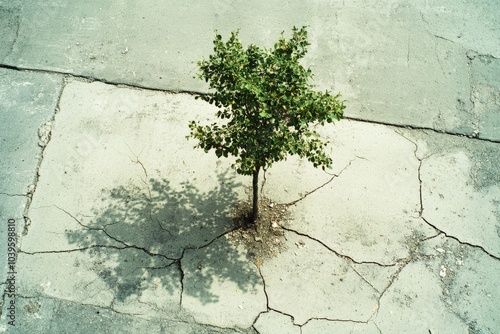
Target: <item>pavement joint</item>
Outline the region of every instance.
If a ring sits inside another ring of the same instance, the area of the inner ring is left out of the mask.
[[[25,223],[22,235],[24,236],[28,235],[29,227],[31,224],[31,220],[29,217],[29,211],[32,201],[33,194],[35,193],[40,176],[40,168],[44,157],[44,153],[46,148],[49,143],[51,138],[51,134],[55,119],[57,114],[60,109],[60,103],[63,92],[67,82],[63,76],[61,87],[57,99],[53,114],[50,120],[43,125],[38,131],[39,141],[39,145],[41,149],[37,165],[35,169],[35,174],[34,179],[31,185],[29,186],[27,196],[28,198],[25,207],[23,215]]]
[[[134,85],[126,83],[106,80],[104,79],[61,71],[30,68],[21,67],[4,64],[0,64],[0,68],[2,68],[19,71],[39,72],[43,73],[64,75],[68,80],[69,78],[82,79],[91,82],[99,82],[120,87],[146,90],[154,92],[161,92],[171,94],[185,94],[193,96],[206,95],[206,92],[190,90],[179,90],[181,89],[174,90],[162,89],[141,85]],[[450,135],[450,136],[465,137],[481,141],[496,143],[500,143],[500,140],[496,140],[485,138],[481,138],[474,134],[469,134],[457,132],[435,129],[429,127],[406,124],[400,124],[383,121],[369,120],[347,115],[344,115],[344,119],[371,124],[376,124],[405,129],[430,131],[436,133]],[[490,55],[486,55],[494,59],[499,59]]]

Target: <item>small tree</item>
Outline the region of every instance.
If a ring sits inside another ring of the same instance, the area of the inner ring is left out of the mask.
[[[223,42],[221,36],[217,34],[214,41],[214,52],[207,60],[203,59],[197,63],[200,71],[199,78],[209,83],[212,93],[196,96],[218,107],[217,117],[226,121],[203,126],[194,121],[189,124],[191,131],[189,136],[199,140],[197,146],[207,152],[213,148],[217,157],[237,156],[234,166],[238,174],[253,175],[253,202],[252,221],[256,221],[258,214],[258,179],[260,170],[269,168],[273,162],[283,160],[289,154],[307,158],[316,167],[331,168],[332,160],[323,151],[327,143],[320,140],[317,132],[312,129],[312,125],[329,123],[342,118],[345,107],[338,95],[333,96],[327,91],[323,93],[312,90],[313,86],[308,81],[312,76],[311,70],[303,67],[298,61],[305,55],[308,44],[306,27],[299,29],[294,27],[292,39],[287,40],[282,36],[272,49],[263,49],[251,44],[245,50],[238,38],[238,32],[232,32],[227,42]]]

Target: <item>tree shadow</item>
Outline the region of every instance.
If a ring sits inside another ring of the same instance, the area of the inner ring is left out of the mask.
[[[216,302],[218,297],[211,288],[216,276],[219,280],[234,282],[241,291],[249,291],[262,282],[249,256],[227,241],[225,235],[236,228],[234,221],[230,216],[230,209],[234,207],[238,201],[236,189],[242,187],[226,172],[217,174],[218,186],[206,191],[201,191],[188,180],[175,187],[168,179],[150,179],[141,186],[131,185],[122,186],[109,190],[103,198],[101,208],[95,208],[93,216],[77,219],[82,228],[66,232],[68,240],[90,256],[89,269],[95,271],[114,295],[115,300],[123,302],[130,297],[138,298],[153,287],[160,285],[171,295],[178,294],[180,290],[199,299],[203,304]],[[195,274],[196,282],[190,289],[183,289],[186,270]]]

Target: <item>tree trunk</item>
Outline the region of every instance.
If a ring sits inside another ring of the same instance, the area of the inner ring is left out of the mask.
[[[258,216],[258,177],[260,169],[260,166],[257,166],[253,173],[253,207],[251,220],[253,224],[255,222]]]

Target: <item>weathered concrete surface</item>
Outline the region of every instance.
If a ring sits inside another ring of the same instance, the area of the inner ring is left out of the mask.
[[[419,177],[422,183],[422,216],[430,224],[450,236],[457,237],[460,241],[481,247],[494,256],[500,259],[500,145],[484,141],[471,140],[461,137],[452,137],[444,135],[411,131],[404,131],[417,147],[416,155],[421,162]]]
[[[492,278],[497,276],[500,271],[499,261],[492,258],[481,251],[458,243],[441,235],[422,243],[415,251],[413,261],[404,267],[380,300],[380,308],[376,316],[373,320],[382,333],[402,332],[407,333],[421,333],[430,331],[434,333],[494,333],[498,331],[500,320],[495,308],[500,297],[499,290]]]
[[[224,33],[240,28],[243,42],[271,46],[283,30],[287,31],[293,26],[308,25],[312,44],[306,63],[312,67],[319,87],[342,92],[350,102],[349,117],[422,127],[499,139],[498,135],[487,125],[490,113],[473,109],[474,96],[470,52],[496,59],[500,58],[499,16],[494,14],[500,10],[498,1],[481,0],[455,1],[396,1],[390,0],[309,2],[263,1],[232,3],[223,0],[207,3],[187,4],[181,1],[132,3],[115,1],[104,4],[95,0],[83,3],[60,0],[49,2],[3,0],[0,5],[5,33],[1,38],[0,64],[76,74],[108,81],[169,90],[206,91],[207,85],[193,79],[196,70],[194,62],[209,54],[215,28]],[[478,118],[477,112],[489,114]]]
[[[489,56],[482,56],[475,54],[469,54],[473,86],[471,101],[475,104],[473,111],[478,119],[478,131],[479,137],[487,139],[499,141],[500,133],[500,59]]]
[[[223,329],[197,324],[192,321],[180,321],[162,318],[144,319],[133,314],[117,313],[109,309],[100,307],[39,296],[32,298],[18,298],[19,312],[19,321],[14,332],[3,324],[0,325],[0,332],[4,333],[7,328],[7,333],[28,334],[63,333],[113,333],[117,332],[134,334],[144,332],[156,334],[168,333],[191,334],[195,333],[206,334],[230,334],[243,332],[227,329]]]
[[[227,246],[226,238],[220,238],[204,248],[195,250],[187,250],[182,259],[183,277],[183,290],[182,307],[190,313],[199,323],[208,323],[218,327],[227,328],[247,328],[251,327],[259,313],[267,310],[266,297],[264,290],[264,285],[256,267],[244,248],[236,249]]]
[[[32,224],[23,240],[18,262],[19,277],[18,292],[24,296],[45,296],[109,309],[119,313],[131,314],[147,318],[159,318],[187,321],[182,309],[190,310],[199,321],[221,327],[248,328],[261,311],[266,310],[266,302],[261,279],[253,265],[226,241],[223,235],[233,228],[227,215],[229,209],[245,194],[238,177],[217,167],[219,163],[212,157],[192,149],[193,142],[186,141],[187,117],[196,117],[204,108],[189,95],[177,95],[120,88],[110,85],[72,81],[66,85],[51,131],[51,145],[46,148],[39,172],[39,182],[28,213]],[[226,288],[233,285],[243,293],[240,297],[226,293]],[[208,311],[220,309],[219,321]],[[200,262],[203,266],[203,276],[198,276]],[[255,295],[255,303],[248,299]],[[56,262],[59,270],[53,270]],[[223,316],[234,313],[234,317]]]
[[[192,5],[172,1],[168,4],[108,2],[0,1],[0,98],[1,135],[0,179],[1,287],[5,289],[5,221],[16,218],[18,238],[16,329],[7,324],[7,295],[1,295],[0,333],[94,332],[214,333],[499,333],[500,323],[497,310],[500,297],[495,278],[500,276],[499,81],[498,1],[395,1],[287,3],[261,1],[237,4],[222,1]],[[191,78],[196,67],[191,63],[210,52],[214,28],[225,34],[240,27],[243,42],[270,45],[282,30],[308,23],[311,45],[306,64],[312,67],[318,87],[341,91],[348,100],[348,116],[366,121],[346,120],[319,130],[329,141],[335,169],[326,173],[292,157],[267,171],[264,193],[279,203],[291,203],[290,217],[284,222],[287,249],[277,257],[257,263],[224,237],[234,227],[228,216],[229,209],[246,196],[244,188],[251,181],[226,168],[232,163],[193,149],[194,142],[186,140],[188,120],[212,121],[214,109],[188,95],[99,83],[95,79],[144,87],[186,91],[204,91],[207,87]],[[428,127],[448,134],[405,127]],[[18,72],[5,66],[33,69]],[[54,72],[74,73],[78,78]],[[388,126],[373,121],[402,125]]]
[[[0,169],[2,173],[0,179],[0,194],[25,195],[30,191],[29,186],[33,185],[36,175],[36,168],[39,162],[42,147],[48,142],[44,126],[53,116],[62,86],[62,76],[27,71],[23,72],[3,69],[0,68],[0,139],[2,155],[0,162]]]
[[[286,237],[288,249],[277,257],[267,261],[263,264],[261,269],[265,284],[270,309],[276,310],[289,315],[293,318],[295,324],[302,325],[312,318],[358,321],[368,321],[377,306],[377,291],[360,275],[350,266],[350,261],[340,257],[316,241],[298,235],[294,233],[287,233]]]
[[[230,244],[224,236],[233,228],[227,211],[245,196],[244,186],[250,180],[235,174],[213,156],[191,148],[194,143],[185,139],[189,119],[212,120],[208,107],[188,94],[174,94],[68,79],[59,102],[58,111],[48,130],[51,139],[44,151],[35,189],[27,214],[31,223],[19,244],[17,290],[22,302],[38,301],[47,317],[55,316],[51,303],[69,303],[76,311],[81,304],[82,314],[96,308],[149,323],[158,317],[173,325],[187,323],[187,328],[226,329],[238,332],[272,332],[273,325],[284,332],[370,332],[453,331],[458,333],[474,330],[494,333],[500,322],[494,314],[498,297],[492,279],[500,274],[498,255],[498,144],[479,140],[347,120],[319,130],[329,141],[336,168],[326,174],[295,158],[275,165],[266,175],[265,193],[279,203],[292,203],[291,215],[285,223],[286,250],[256,267],[243,249]],[[20,315],[24,327],[42,331],[51,326],[37,312]],[[17,308],[21,314],[33,307]],[[26,198],[3,195],[10,200]],[[4,202],[12,210],[13,203]]]
[[[292,159],[275,165],[269,172],[269,181],[264,191],[268,191],[270,197],[282,203],[292,202],[323,184],[322,189],[307,196],[293,206],[293,217],[290,222],[290,227],[299,232],[311,235],[341,254],[349,254],[356,262],[374,262],[387,265],[394,264],[398,259],[407,258],[409,251],[407,243],[413,236],[422,237],[433,235],[435,230],[419,219],[420,203],[419,161],[415,155],[415,145],[388,127],[349,121],[344,121],[334,126],[325,127],[321,132],[332,141],[332,156],[335,162],[335,169],[329,174],[314,168],[308,162]],[[292,178],[294,182],[286,182]]]
[[[260,314],[253,327],[261,334],[273,333],[280,334],[300,334],[302,329],[298,326],[293,324],[293,319],[289,316],[272,310],[267,312]]]

